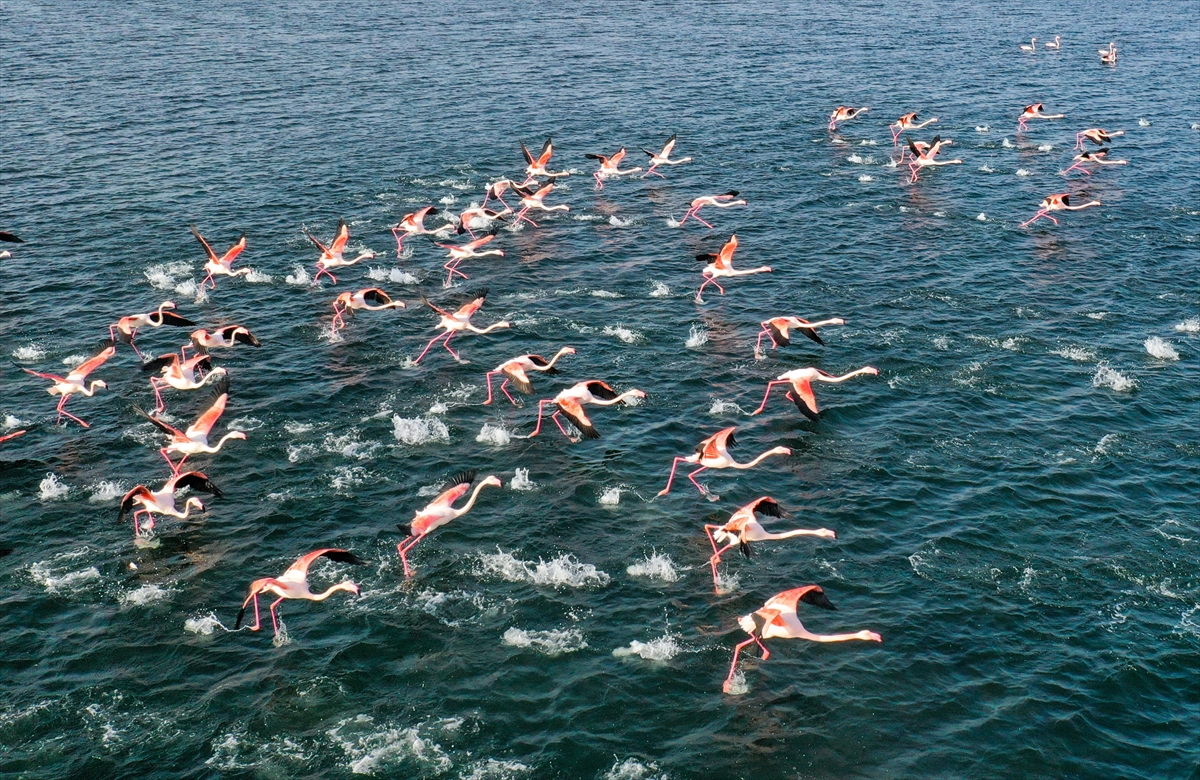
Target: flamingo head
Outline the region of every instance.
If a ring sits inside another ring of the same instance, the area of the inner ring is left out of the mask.
[[[484,479],[481,483],[481,485],[486,485],[498,487],[502,487],[502,482],[497,476],[491,475]]]
[[[188,507],[193,507],[202,512],[205,511],[204,505],[200,499],[194,496],[188,498],[185,503],[185,512]]]
[[[496,324],[496,328],[511,328],[511,323],[507,320],[503,320]]]
[[[647,394],[643,391],[638,389],[634,389],[629,391],[628,395],[641,399],[646,398]]]
[[[567,346],[562,349],[562,354],[576,354],[576,349],[572,347]]]
[[[225,438],[243,440],[247,439],[246,433],[242,431],[233,431],[228,433]]]
[[[882,642],[882,638],[880,634],[865,630],[856,633],[855,637],[860,640],[869,641]]]
[[[837,539],[836,532],[828,529],[819,529],[816,533],[816,535],[823,538]]]
[[[866,367],[864,367],[863,372],[867,374],[874,375],[879,375],[879,369],[869,366]]]
[[[345,581],[347,582],[340,583],[338,587],[343,590],[358,595],[360,594],[360,589],[358,585],[351,581]]]
[[[107,389],[107,385],[105,381],[101,380],[96,380],[91,383],[92,388],[102,388]]]
[[[164,301],[159,308],[162,309],[176,309],[176,304],[171,301]]]
[[[789,447],[780,446],[774,448],[770,450],[770,453],[780,455],[791,455],[792,451]]]

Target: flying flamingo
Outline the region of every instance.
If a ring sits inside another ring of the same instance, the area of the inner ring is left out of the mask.
[[[779,316],[762,322],[755,349],[756,358],[761,354],[761,342],[764,336],[769,336],[774,348],[790,345],[790,329],[795,329],[813,341],[823,346],[824,342],[817,333],[815,329],[819,327],[838,325],[844,325],[845,321],[841,318],[834,318],[813,322],[798,317],[788,316]]]
[[[1102,64],[1115,64],[1117,60],[1117,50],[1114,43],[1110,42],[1109,47],[1098,51],[1101,59]]]
[[[1031,119],[1052,119],[1065,118],[1066,114],[1057,114],[1051,115],[1042,113],[1045,104],[1039,102],[1025,107],[1019,117],[1018,129],[1024,131],[1029,129],[1026,122]]]
[[[488,476],[476,486],[468,501],[459,508],[454,508],[453,503],[467,493],[476,476],[476,470],[468,470],[451,477],[451,487],[443,492],[425,507],[415,513],[413,520],[408,525],[399,525],[399,529],[410,537],[396,546],[404,567],[405,577],[411,577],[410,569],[407,559],[407,553],[432,531],[465,514],[472,508],[481,490],[487,486],[501,487],[501,480],[495,476]]]
[[[780,446],[766,451],[748,463],[738,463],[728,454],[728,448],[736,445],[734,434],[736,427],[727,427],[699,443],[694,453],[685,457],[674,457],[667,486],[656,495],[661,496],[669,493],[678,463],[700,464],[700,468],[690,473],[688,477],[703,495],[709,492],[694,479],[696,475],[708,469],[718,469],[731,468],[744,470],[751,468],[767,458],[776,455],[791,455],[791,449]]]
[[[182,466],[189,456],[201,453],[218,453],[226,441],[232,439],[246,440],[246,432],[236,430],[228,432],[215,445],[209,446],[208,437],[212,429],[224,411],[228,400],[229,379],[223,375],[214,387],[214,398],[212,404],[185,432],[165,423],[135,406],[135,410],[158,428],[172,437],[171,442],[160,449],[160,453],[170,466],[174,474],[178,475]],[[169,456],[171,452],[181,453],[183,457],[178,463],[174,463]]]
[[[452,225],[444,225],[434,229],[426,228],[423,223],[423,219],[436,211],[435,206],[426,206],[417,211],[405,215],[396,226],[391,229],[397,241],[397,258],[401,256],[403,249],[402,245],[404,238],[414,235],[432,235],[446,230]]]
[[[401,301],[392,301],[386,293],[378,288],[366,288],[354,293],[344,292],[337,297],[333,304],[334,312],[333,325],[336,330],[345,327],[344,315],[348,312],[361,311],[379,311],[394,308],[406,308],[406,304]]]
[[[482,206],[486,207],[489,199],[494,198],[500,201],[505,207],[509,212],[513,211],[502,197],[503,193],[511,189],[518,194],[524,196],[533,194],[533,190],[526,187],[522,184],[509,179],[502,179],[488,185],[485,193],[485,197]]]
[[[785,539],[800,536],[814,536],[836,540],[836,533],[825,528],[814,530],[798,529],[780,533],[768,533],[756,518],[756,513],[774,517],[785,517],[784,513],[775,498],[763,496],[738,509],[724,525],[706,524],[704,528],[714,552],[709,562],[712,570],[714,586],[718,586],[717,564],[721,562],[721,554],[737,546],[746,558],[751,556],[750,542]],[[726,546],[718,548],[718,542]]]
[[[750,639],[736,645],[729,673],[723,685],[723,692],[730,693],[740,651],[749,644],[756,643],[762,649],[762,660],[767,660],[771,655],[761,640],[773,638],[797,638],[820,642],[837,642],[855,640],[882,642],[880,634],[865,630],[849,634],[820,635],[809,632],[798,619],[797,610],[801,602],[829,610],[836,610],[819,586],[809,585],[779,593],[767,601],[762,608],[739,619],[739,626],[750,635]]]
[[[435,243],[435,245],[447,250],[450,258],[443,266],[448,272],[444,286],[449,287],[455,273],[465,279],[469,278],[466,274],[458,270],[458,265],[465,259],[493,256],[505,256],[505,251],[495,248],[484,251],[478,251],[497,237],[494,229],[491,233],[461,245]]]
[[[39,372],[26,368],[22,369],[29,374],[54,381],[54,385],[46,390],[50,395],[62,395],[57,407],[56,425],[65,416],[75,421],[85,428],[91,427],[81,419],[65,411],[65,404],[72,394],[81,394],[88,397],[93,396],[97,388],[108,388],[103,380],[94,380],[90,384],[86,382],[87,376],[103,364],[115,354],[115,345],[110,339],[101,351],[70,371],[65,378],[52,374]]]
[[[204,329],[200,329],[190,334],[190,344],[181,347],[181,354],[186,355],[186,350],[190,348],[201,354],[206,354],[210,349],[225,348],[231,348],[238,344],[260,347],[261,343],[245,326],[237,325],[228,325],[210,332]]]
[[[516,357],[501,364],[486,374],[485,379],[488,390],[488,398],[482,405],[490,405],[493,399],[492,386],[492,377],[498,375],[506,376],[500,388],[513,405],[517,404],[505,387],[511,382],[518,391],[527,395],[534,393],[528,374],[532,371],[539,371],[551,375],[556,375],[560,372],[553,366],[562,356],[577,353],[574,348],[568,346],[560,349],[549,361],[537,354],[527,354]]]
[[[776,385],[790,385],[792,389],[787,396],[807,418],[815,422],[819,420],[819,412],[814,394],[810,383],[816,381],[830,383],[839,383],[859,375],[878,375],[878,369],[867,366],[840,376],[835,376],[814,367],[802,368],[783,373],[775,380],[768,382],[766,394],[761,405],[752,415],[757,415],[764,410],[771,391]]]
[[[1024,227],[1034,222],[1041,217],[1046,217],[1058,225],[1058,220],[1051,216],[1049,212],[1062,211],[1075,211],[1102,205],[1101,201],[1096,200],[1077,206],[1070,206],[1069,201],[1069,194],[1055,194],[1046,197],[1039,206],[1039,210],[1034,217],[1019,226]]]
[[[935,136],[928,148],[921,149],[910,139],[908,143],[912,156],[909,164],[911,176],[910,183],[915,183],[918,179],[918,171],[925,167],[935,167],[964,163],[961,159],[939,161],[935,159],[942,147],[950,144],[951,140],[941,141],[940,136]]]
[[[855,108],[840,106],[830,115],[828,130],[835,131],[839,122],[846,122],[869,110],[869,107]]]
[[[538,157],[534,158],[529,150],[521,140],[520,144],[523,155],[528,165],[525,171],[528,177],[522,186],[531,184],[536,177],[546,177],[553,178],[569,176],[569,172],[551,172],[546,168],[553,153],[552,139],[547,138]]]
[[[623,147],[609,157],[597,154],[584,154],[585,158],[600,161],[600,168],[593,175],[596,181],[596,190],[603,189],[604,185],[603,180],[606,178],[627,175],[642,171],[642,167],[636,167],[620,171],[619,166],[626,154],[626,149]]]
[[[554,187],[554,183],[550,182],[540,187],[534,194],[522,197],[520,202],[523,208],[518,212],[514,224],[518,223],[523,220],[538,228],[538,225],[526,216],[529,210],[536,209],[544,212],[565,211],[570,211],[569,206],[562,204],[551,206],[546,206],[543,201],[545,197]]]
[[[938,121],[937,117],[918,123],[918,114],[914,112],[902,116],[888,128],[892,131],[894,146],[898,146],[898,138],[905,130],[916,130]]]
[[[1023,44],[1019,47],[1022,52],[1033,53],[1037,51],[1036,43],[1037,39],[1035,37],[1031,39],[1031,44]]]
[[[724,289],[716,280],[717,278],[741,276],[773,271],[770,266],[761,266],[756,268],[743,270],[734,270],[732,266],[733,255],[738,245],[737,235],[733,234],[717,255],[710,253],[696,255],[696,260],[708,263],[702,271],[704,280],[695,297],[696,303],[704,303],[701,296],[704,288],[711,283],[720,290],[720,294],[724,295]]]
[[[1055,50],[1061,49],[1061,35],[1056,35],[1053,41],[1044,43],[1044,47],[1048,49]]]
[[[234,261],[247,246],[245,234],[241,235],[238,241],[223,255],[218,257],[213,249],[197,230],[194,224],[189,227],[193,234],[203,247],[208,259],[205,266],[207,275],[200,285],[202,291],[207,283],[211,283],[213,290],[216,286],[214,275],[220,275],[234,277],[252,274],[252,269],[245,268],[235,271],[231,268]]]
[[[697,216],[699,211],[703,206],[712,206],[716,208],[726,208],[741,205],[747,205],[747,201],[740,199],[735,200],[738,194],[738,190],[732,190],[725,193],[716,195],[698,197],[691,202],[688,210],[677,225],[682,226],[689,217],[693,217],[698,221],[710,228],[714,226]]]
[[[137,503],[142,507],[133,512],[133,519],[135,535],[149,534],[154,528],[154,514],[165,515],[181,519],[188,519],[192,507],[204,512],[204,504],[195,496],[187,497],[182,513],[175,507],[175,493],[184,488],[208,493],[218,498],[224,495],[207,476],[199,472],[191,471],[180,474],[176,474],[166,481],[159,491],[151,491],[144,485],[137,485],[123,497],[119,511],[118,522],[122,522]],[[146,519],[143,524],[139,524],[138,515],[145,515]]]
[[[322,253],[316,264],[318,269],[317,273],[313,280],[314,285],[323,273],[329,276],[336,285],[337,279],[328,269],[351,266],[365,259],[371,259],[375,257],[374,252],[368,250],[362,252],[356,257],[350,260],[344,259],[343,253],[349,238],[349,232],[348,227],[344,219],[339,219],[338,231],[333,241],[328,247],[305,230],[305,235]]]
[[[468,331],[478,334],[486,334],[494,330],[511,327],[509,321],[500,321],[482,329],[472,326],[469,319],[484,305],[488,291],[485,287],[471,294],[469,301],[452,313],[438,307],[429,301],[422,294],[421,301],[441,317],[438,326],[446,331],[433,338],[412,365],[418,364],[432,346],[440,339],[445,339],[444,346],[457,361],[464,362],[449,346],[450,339],[459,332]]]
[[[587,439],[599,439],[600,435],[593,426],[583,410],[583,405],[611,406],[626,401],[630,398],[646,398],[645,392],[637,389],[632,389],[619,394],[605,382],[597,380],[591,380],[578,383],[562,391],[553,398],[539,401],[538,408],[538,420],[535,429],[527,438],[532,438],[540,432],[545,404],[554,404],[557,408],[551,417],[565,437],[571,438],[557,417],[561,414],[566,417],[583,435]]]
[[[480,227],[486,227],[495,221],[504,221],[505,217],[513,213],[511,209],[506,208],[502,211],[496,211],[480,206],[472,206],[461,213],[458,224],[455,229],[456,234],[461,235],[466,232],[474,239],[476,237],[470,226],[473,221],[479,220],[485,223]]]
[[[170,353],[144,363],[141,370],[145,372],[161,371],[162,377],[151,377],[150,382],[156,398],[156,413],[162,412],[165,407],[161,394],[161,386],[169,386],[181,390],[194,390],[205,386],[209,381],[227,375],[224,367],[213,368],[211,356],[203,353],[185,361],[176,353]]]
[[[345,591],[358,595],[360,591],[359,586],[350,580],[336,584],[319,594],[310,592],[307,580],[308,569],[318,558],[323,557],[336,562],[363,565],[367,563],[346,549],[326,548],[310,552],[296,561],[278,578],[262,578],[251,583],[249,595],[244,602],[235,622],[235,630],[240,629],[244,613],[252,600],[254,604],[255,623],[249,630],[258,631],[261,626],[258,602],[259,594],[271,593],[280,597],[269,606],[276,637],[280,632],[275,608],[286,599],[300,599],[312,601],[323,601],[337,591]]]
[[[1124,165],[1128,164],[1128,160],[1110,160],[1106,159],[1109,149],[1107,148],[1102,148],[1095,151],[1083,151],[1073,157],[1073,165],[1061,172],[1061,175],[1066,175],[1072,170],[1077,169],[1088,175],[1092,173],[1082,166],[1087,163],[1101,165]]]
[[[134,339],[139,328],[144,327],[160,327],[164,325],[177,326],[193,326],[195,323],[173,312],[165,310],[176,308],[172,301],[165,301],[153,312],[131,315],[120,318],[116,323],[110,326],[110,339],[114,339],[130,345],[139,357],[144,357],[134,344]]]
[[[674,133],[668,140],[659,153],[655,153],[648,150],[643,147],[638,147],[650,157],[650,165],[643,177],[653,174],[665,178],[662,174],[657,172],[655,169],[661,165],[676,165],[692,161],[693,157],[685,157],[672,160],[670,156],[676,142],[676,136]]]
[[[1077,133],[1075,149],[1078,150],[1084,148],[1084,140],[1087,140],[1098,146],[1103,146],[1107,143],[1111,143],[1113,138],[1124,135],[1125,131],[1118,131],[1109,133],[1102,129],[1098,128],[1091,128]]]

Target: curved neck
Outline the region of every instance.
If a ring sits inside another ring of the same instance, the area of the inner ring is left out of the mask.
[[[227,433],[213,446],[203,448],[205,452],[214,453],[218,452],[226,441],[232,438],[241,438],[237,435],[241,432],[235,431]]]
[[[821,382],[832,383],[839,383],[847,380],[855,376],[866,373],[871,373],[871,368],[865,367],[837,377],[819,375],[814,378]]]
[[[172,506],[168,510],[164,508],[164,510],[161,514],[169,515],[181,519],[187,519],[193,506],[198,503],[196,498],[189,498],[185,503],[184,511],[180,512]]]
[[[353,592],[357,590],[357,586],[352,581],[347,581],[333,585],[321,593],[312,595],[310,600],[317,601],[322,601],[326,599],[334,593],[343,590]]]
[[[95,380],[89,384],[87,388],[81,387],[79,391],[82,394],[88,397],[93,396],[96,390],[97,385],[100,384],[100,380]]]
[[[779,454],[772,450],[768,450],[751,461],[747,463],[741,464],[734,462],[731,463],[731,467],[737,469],[748,469],[753,467],[767,458],[777,454]]]
[[[473,506],[476,501],[478,496],[481,491],[487,484],[486,482],[480,482],[474,489],[468,501],[460,508],[456,510],[459,516],[469,511]]]
[[[489,326],[483,329],[480,329],[467,322],[465,328],[477,334],[486,334],[494,330],[509,327],[509,323],[505,321],[502,321]]]
[[[545,370],[553,367],[557,361],[565,354],[570,354],[569,349],[564,347],[557,352],[545,367],[541,367],[541,370]]]

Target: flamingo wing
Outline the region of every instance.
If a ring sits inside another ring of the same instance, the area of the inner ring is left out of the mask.
[[[674,133],[668,140],[664,146],[660,155],[659,156],[663,158],[669,158],[671,152],[676,142],[676,136]]]
[[[808,380],[792,380],[793,400],[797,407],[806,417],[815,422],[819,420],[819,412],[811,384]]]
[[[191,231],[195,237],[201,244],[210,261],[214,262],[218,262],[218,257],[211,247],[198,231],[194,224],[190,226]]]
[[[789,329],[786,319],[780,318],[768,321],[768,327],[772,337],[779,346],[787,346],[790,344]]]
[[[765,496],[756,500],[747,506],[755,512],[768,516],[779,517],[783,517],[784,513],[778,502],[773,497]]]
[[[483,288],[473,293],[473,297],[456,311],[453,316],[457,318],[469,318],[483,306],[487,296],[488,292],[487,288]]]
[[[618,166],[621,161],[626,155],[626,149],[623,147],[610,157],[608,161],[614,166]]]
[[[537,160],[537,166],[544,168],[548,163],[553,153],[552,138],[547,138],[543,146],[540,154]]]
[[[194,326],[196,323],[173,312],[163,310],[160,316],[160,325],[183,326]]]
[[[285,572],[281,579],[287,579],[289,574],[299,575],[300,579],[305,579],[309,568],[314,561],[321,557],[325,557],[336,562],[350,563],[356,565],[362,565],[367,563],[348,550],[336,548],[323,548],[309,553],[296,560]]]
[[[722,248],[717,257],[716,263],[717,267],[723,270],[732,270],[732,257],[738,245],[738,240],[735,233]]]
[[[132,510],[138,498],[149,498],[151,494],[146,486],[142,485],[137,485],[125,494],[120,505],[118,518],[118,522],[123,522],[128,513]]]
[[[198,435],[206,438],[224,411],[228,400],[229,381],[227,376],[223,376],[215,386],[213,403],[187,430],[186,434],[189,439]]]
[[[602,400],[613,400],[619,396],[606,382],[595,380],[585,383],[588,391],[594,396]]]
[[[349,239],[349,233],[348,226],[344,219],[339,219],[338,230],[337,234],[330,248],[331,251],[336,254],[342,253]]]
[[[244,233],[235,244],[220,258],[218,262],[223,265],[229,265],[245,250],[247,243]]]
[[[258,347],[262,345],[259,341],[245,326],[234,325],[223,328],[220,332],[223,338],[234,343],[239,343]]]
[[[530,362],[540,370],[549,375],[557,375],[560,373],[557,368],[553,367],[548,360],[542,356],[534,354],[530,354],[525,356]]]
[[[450,480],[452,486],[440,494],[425,509],[437,506],[449,507],[462,496],[467,493],[477,474],[476,470],[466,470],[452,476]]]
[[[519,141],[522,153],[528,165],[533,166],[535,163],[535,159],[532,154],[522,140]]]
[[[148,361],[142,364],[141,369],[144,372],[154,372],[171,365],[178,365],[180,356],[176,353],[171,353]]]
[[[770,598],[764,605],[764,609],[773,609],[781,613],[788,612],[795,614],[800,602],[821,608],[836,611],[836,607],[832,604],[819,586],[815,585],[808,585],[782,592]]]
[[[800,319],[799,322],[803,324],[796,329],[811,340],[823,346],[826,344],[820,337],[815,329],[811,327],[805,327],[808,325],[808,321]]]
[[[193,471],[184,473],[169,480],[167,484],[173,493],[185,487],[201,492],[205,492],[217,497],[223,497],[223,493],[205,474]]]
[[[368,288],[360,292],[363,299],[367,302],[376,305],[389,305],[392,301],[385,292],[378,288]]]
[[[591,423],[582,407],[576,400],[567,398],[556,402],[560,411],[583,435],[587,439],[598,439],[602,437]]]
[[[80,365],[73,369],[68,374],[68,378],[75,377],[82,378],[86,376],[104,363],[115,354],[115,346],[112,341],[108,341],[107,346],[94,356]]]
[[[145,418],[162,431],[180,439],[186,439],[187,437],[183,432],[154,417],[141,408],[135,405],[134,411]]]
[[[306,230],[302,233],[321,251],[323,255],[327,255],[330,253],[330,249],[318,239]]]
[[[533,389],[529,378],[520,365],[513,363],[507,364],[503,372],[505,375],[518,391],[524,394],[528,395],[533,393]]]
[[[423,293],[420,293],[420,300],[429,308],[440,315],[446,317],[453,317],[453,314],[439,307],[428,300]]]
[[[736,440],[734,435],[737,426],[724,429],[701,442],[696,448],[696,452],[701,454],[702,458],[716,458],[721,456],[720,450],[736,445]]]

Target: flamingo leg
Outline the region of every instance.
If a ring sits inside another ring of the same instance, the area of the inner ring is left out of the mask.
[[[1025,119],[1023,118],[1019,118],[1018,129],[1022,131],[1027,131],[1028,129]]]
[[[135,352],[139,359],[144,359],[144,355],[136,346],[133,339],[133,335],[131,335],[129,345]]]
[[[704,220],[698,216],[698,208],[692,215],[695,220],[698,221],[711,229],[714,227],[708,222]]]
[[[595,189],[600,190],[604,188],[604,186],[600,172],[596,172],[592,174],[596,181]]]
[[[659,165],[654,164],[645,173],[642,178],[651,175],[656,175],[660,177],[665,179],[665,176],[662,174],[657,172],[656,169]]]
[[[407,560],[407,554],[424,536],[417,536],[410,539],[397,545],[399,555],[403,564],[406,578],[411,577],[410,567]]]
[[[706,494],[709,492],[695,480],[695,476],[704,471],[709,467],[702,466],[702,467],[693,472],[688,475],[688,479],[697,487],[701,494]]]
[[[660,496],[665,495],[670,491],[676,471],[677,467],[680,462],[688,462],[686,458],[676,456],[673,460],[667,484],[665,488],[656,495]]]
[[[200,285],[200,289],[203,290],[207,284],[211,283],[211,287],[215,290],[216,285],[215,281],[211,272],[210,271]]]
[[[255,623],[251,630],[256,631],[260,630],[261,626],[261,623],[259,611],[258,594],[256,593],[254,597]]]
[[[61,420],[61,416],[65,416],[75,421],[85,428],[91,427],[81,419],[64,410],[64,406],[69,397],[70,396],[63,396],[58,405],[57,410]]]
[[[517,403],[509,393],[506,388],[509,382],[510,381],[506,378],[503,382],[500,388],[504,393],[512,405],[517,406]]]
[[[177,475],[180,473],[180,469],[183,463],[186,458],[186,454],[179,464],[174,463],[169,456],[167,448],[161,448],[160,453],[167,462],[173,473],[173,474]]]
[[[151,378],[150,382],[156,398],[156,406],[155,413],[160,413],[166,408],[162,398],[161,393],[156,378]]]
[[[707,537],[714,552],[714,558],[718,551],[718,547],[712,534],[712,530],[720,528],[720,526],[706,524],[704,527]]]
[[[731,549],[736,545],[731,544],[716,552],[709,560],[712,571],[714,584],[714,588],[719,594],[719,577],[717,569],[717,565],[721,560],[721,554]]]
[[[404,238],[407,234],[402,231],[398,228],[393,228],[392,230],[393,234],[397,241],[397,259],[401,257],[403,248],[402,243]]]
[[[486,372],[485,379],[488,391],[488,395],[487,399],[482,405],[491,405],[493,398],[492,381],[492,377],[500,372],[491,371],[493,372]]]
[[[279,632],[278,619],[277,621],[276,610],[277,606],[285,600],[281,597],[272,603],[269,609],[272,619],[275,635],[278,636]]]
[[[450,335],[450,331],[444,332],[446,333],[439,334],[432,339],[414,362],[414,365],[418,364],[423,358],[435,342]]]
[[[688,210],[678,224],[681,228],[686,221],[690,217],[694,216],[694,209],[689,208]]]
[[[574,442],[573,438],[567,431],[559,419],[560,411],[555,411],[552,416],[552,420],[556,423],[560,431],[565,436],[570,440]]]
[[[526,207],[519,212],[517,214],[514,224],[518,224],[522,221],[527,222],[535,227],[538,227],[537,223],[527,217],[526,215],[530,208]]]
[[[774,386],[779,385],[785,385],[790,383],[786,380],[773,380],[768,382],[767,390],[761,405],[756,411],[752,413],[752,416],[760,413],[765,409],[770,393]]]
[[[447,350],[456,360],[456,361],[463,362],[459,355],[455,353],[453,349],[449,347],[449,342],[453,337],[454,331],[449,332],[445,341],[443,345]]]
[[[728,693],[732,685],[732,681],[736,671],[738,658],[742,649],[748,645],[757,641],[754,637],[736,645],[731,664],[729,673],[723,684],[723,692]]]
[[[544,405],[548,403],[552,403],[553,399],[543,399],[538,402],[538,417],[535,429],[527,438],[532,438],[540,432],[544,410]]]

